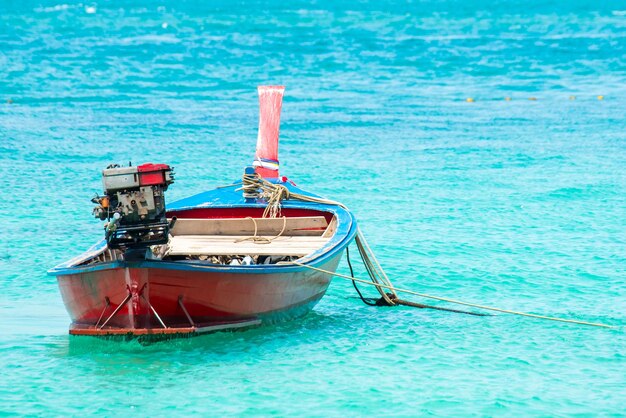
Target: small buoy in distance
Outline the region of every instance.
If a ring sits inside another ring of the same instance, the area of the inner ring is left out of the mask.
[[[576,96],[572,95],[570,97],[569,95],[569,100],[576,100]]]
[[[511,101],[511,97],[508,97],[508,96],[503,99],[506,101]]]
[[[602,95],[598,95],[597,98],[599,100],[603,100],[604,98],[604,96]]]
[[[473,98],[469,97],[466,99],[466,102],[471,103],[475,101]]]
[[[528,101],[529,100],[531,101],[535,101],[538,99],[535,97],[529,97]]]

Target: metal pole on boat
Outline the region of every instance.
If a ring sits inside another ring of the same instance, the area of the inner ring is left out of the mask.
[[[259,124],[257,144],[255,157],[253,165],[256,169],[256,173],[265,178],[275,178],[279,177],[278,144],[279,138],[280,116],[282,105],[282,100],[285,88],[284,86],[258,86],[259,102]]]

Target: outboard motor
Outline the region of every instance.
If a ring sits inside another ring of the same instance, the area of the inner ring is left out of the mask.
[[[104,196],[96,196],[91,201],[98,205],[93,211],[94,216],[102,220],[109,220],[105,225],[105,238],[109,249],[120,248],[125,251],[135,249],[143,249],[149,246],[167,243],[170,226],[166,217],[166,209],[164,193],[170,184],[174,182],[173,172],[169,165],[148,163],[136,166],[121,167],[117,164],[111,165],[103,171]]]

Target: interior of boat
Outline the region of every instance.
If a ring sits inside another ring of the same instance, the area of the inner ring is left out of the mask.
[[[215,264],[245,265],[258,264],[274,264],[303,257],[317,250],[327,243],[336,230],[336,218],[332,218],[329,224],[324,216],[306,216],[290,217],[284,216],[279,218],[264,218],[258,217],[207,219],[177,219],[170,233],[171,237],[166,247],[156,250],[162,252],[161,259],[194,259],[205,260]]]
[[[322,214],[318,212],[304,216],[285,216],[274,218],[265,218],[258,216],[214,218],[177,218],[170,230],[169,243],[150,247],[147,253],[148,259],[173,261],[182,260],[200,260],[212,264],[229,265],[234,266],[241,265],[278,264],[298,259],[314,252],[326,244],[335,233],[337,221],[335,217],[329,214]],[[119,260],[123,259],[123,253],[119,250],[106,249],[101,253],[81,264],[89,264]]]

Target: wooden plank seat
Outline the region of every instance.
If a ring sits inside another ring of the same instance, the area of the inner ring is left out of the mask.
[[[170,237],[168,255],[183,255],[187,256],[198,255],[261,255],[284,256],[304,256],[322,247],[331,238],[318,236],[281,236],[277,238],[273,236],[262,235],[272,241],[268,243],[255,243],[252,239],[243,241],[241,235],[181,235]]]
[[[181,255],[185,256],[206,255],[214,256],[225,255],[260,255],[283,256],[304,256],[322,247],[330,238],[334,234],[336,222],[331,222],[330,227],[324,216],[314,216],[310,217],[264,218],[178,219],[170,232],[171,236],[168,245],[168,255]],[[265,238],[271,242],[256,242],[251,238],[255,233],[255,228],[257,237]]]
[[[257,235],[270,235],[274,236],[280,233],[284,226],[283,236],[320,236],[324,233],[328,226],[326,219],[322,216],[313,216],[311,217],[267,218],[233,218],[207,219],[178,219],[170,232],[171,236],[198,235],[214,235],[247,236],[254,234],[256,222]]]

